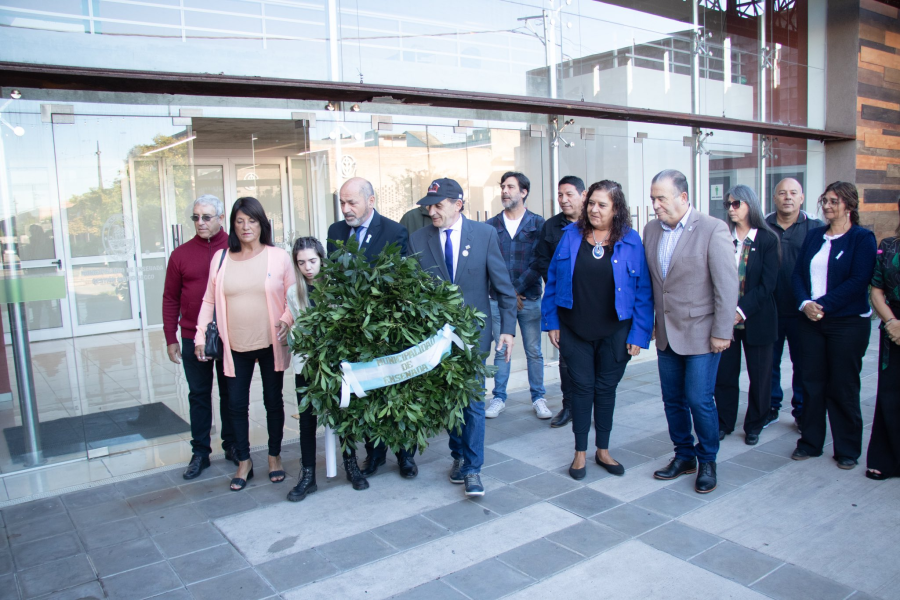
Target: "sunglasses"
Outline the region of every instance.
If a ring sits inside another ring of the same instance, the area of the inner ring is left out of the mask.
[[[723,203],[724,208],[726,211],[730,208],[732,208],[736,210],[740,208],[741,202],[742,201],[736,200],[732,201],[724,200]]]
[[[199,222],[202,217],[203,222],[207,223],[216,217],[209,215],[197,215],[195,214],[191,216],[191,220],[194,222]]]

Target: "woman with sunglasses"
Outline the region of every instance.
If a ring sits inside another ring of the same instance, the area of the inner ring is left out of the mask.
[[[774,294],[780,262],[779,237],[767,226],[756,192],[744,185],[737,185],[727,192],[724,203],[735,248],[735,260],[738,272],[739,300],[734,320],[733,343],[722,354],[718,368],[714,396],[718,412],[720,441],[734,430],[738,412],[742,346],[746,357],[749,380],[748,404],[743,426],[746,445],[757,445],[762,430],[766,425],[771,405],[771,386],[773,345],[777,338],[778,318]]]
[[[325,250],[320,242],[314,237],[301,237],[294,242],[291,257],[295,272],[296,284],[287,290],[287,304],[295,321],[307,308],[314,306],[311,296],[325,257]],[[308,406],[299,416],[299,424],[301,459],[301,469],[296,486],[287,494],[288,501],[297,502],[303,500],[307,494],[317,491],[316,477],[315,473],[317,416],[312,412],[312,406]],[[305,362],[305,356],[294,354],[292,358],[292,366],[295,376],[295,385],[296,389],[308,387],[310,382],[300,374]],[[297,391],[298,407],[304,398]]]
[[[871,310],[868,300],[868,287],[873,275],[876,257],[876,239],[871,231],[859,225],[859,201],[857,189],[852,183],[838,181],[828,185],[818,204],[828,225],[809,231],[798,256],[792,279],[793,289],[802,315],[798,326],[803,364],[802,377],[804,406],[800,421],[801,437],[791,459],[804,460],[822,455],[826,432],[826,414],[831,426],[834,457],[840,469],[854,469],[861,453],[863,426],[860,405],[860,372],[871,332]]]
[[[250,454],[249,427],[250,390],[255,364],[259,363],[268,434],[268,466],[270,482],[277,483],[284,481],[286,475],[280,457],[284,426],[283,375],[290,362],[290,352],[285,340],[294,319],[287,307],[286,292],[295,282],[295,275],[288,252],[274,246],[271,226],[262,204],[253,197],[242,197],[235,202],[230,217],[228,248],[215,254],[211,263],[209,281],[198,320],[195,341],[195,353],[199,361],[211,360],[205,354],[206,328],[215,315],[222,346],[224,367],[229,393],[229,410],[235,437],[235,453],[240,465],[229,489],[240,492],[254,475]]]

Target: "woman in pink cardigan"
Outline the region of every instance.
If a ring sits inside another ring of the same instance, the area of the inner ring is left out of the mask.
[[[235,436],[234,453],[240,464],[230,486],[232,491],[240,491],[253,476],[249,439],[249,405],[250,389],[255,363],[259,362],[267,417],[269,478],[274,484],[283,481],[285,476],[280,456],[285,416],[283,404],[283,375],[290,363],[290,351],[285,341],[293,319],[286,302],[286,292],[296,281],[289,253],[274,246],[270,223],[260,202],[251,196],[236,200],[231,212],[227,256],[218,251],[211,260],[209,281],[198,319],[195,341],[195,352],[199,361],[211,360],[204,352],[207,325],[212,321],[214,312],[223,349],[224,370],[229,392],[229,413]]]

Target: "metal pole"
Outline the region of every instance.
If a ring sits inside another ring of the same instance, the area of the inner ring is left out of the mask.
[[[769,55],[767,46],[766,25],[765,13],[758,17],[758,21],[760,48],[759,57],[758,106],[758,119],[761,123],[766,121],[767,101],[768,65]],[[766,211],[766,148],[768,140],[765,136],[759,134],[757,146],[758,152],[758,195],[761,207]]]
[[[555,23],[552,10],[543,10],[545,60],[548,70],[549,98],[554,100],[557,96],[557,73]],[[551,201],[552,213],[556,214],[560,211],[555,199],[557,183],[560,177],[559,170],[558,116],[548,116],[550,164],[550,175],[549,190]]]
[[[10,303],[8,307],[11,338],[19,399],[20,413],[25,442],[26,454],[26,466],[32,466],[42,462],[41,453],[40,425],[39,416],[34,386],[34,377],[30,349],[30,342],[27,327],[27,314],[23,303]]]
[[[172,234],[173,250],[179,247],[183,242],[183,232],[181,224],[172,224]]]
[[[692,0],[693,32],[691,72],[691,97],[693,114],[700,114],[700,70],[701,30],[699,20],[699,0]],[[691,133],[695,138],[695,143],[692,147],[692,170],[693,206],[700,207],[700,190],[702,161],[697,144],[701,133],[696,127]]]

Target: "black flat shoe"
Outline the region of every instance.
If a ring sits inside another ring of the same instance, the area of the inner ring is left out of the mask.
[[[800,448],[796,448],[791,455],[791,459],[798,461],[806,460],[812,457],[808,452]]]
[[[719,430],[719,441],[723,441],[727,434],[724,430]]]
[[[183,473],[183,479],[188,480],[194,479],[200,475],[202,471],[210,466],[210,461],[208,457],[204,457],[194,453],[187,467]]]
[[[248,481],[253,478],[254,474],[253,468],[251,467],[246,479],[238,478],[233,478],[231,481],[231,491],[240,491],[246,487]]]
[[[879,473],[869,469],[865,472],[865,476],[870,479],[878,481],[882,481],[890,478],[882,473]]]
[[[595,460],[598,465],[606,469],[610,474],[618,476],[624,475],[626,469],[620,464],[608,464],[600,460],[599,456],[595,453]]]
[[[654,478],[662,480],[671,480],[685,474],[691,474],[697,472],[697,459],[683,460],[674,457],[665,468],[654,472]]]
[[[380,452],[378,449],[373,449],[371,453],[369,453],[361,469],[362,476],[368,477],[376,474],[379,467],[386,464],[386,448]]]
[[[576,480],[582,480],[586,475],[586,466],[579,469],[575,469],[570,465],[569,469],[569,473],[572,478]],[[574,465],[574,459],[572,463]]]
[[[414,460],[413,455],[405,451],[402,451],[396,454],[400,475],[405,478],[411,479],[416,477],[418,474],[418,468]]]

